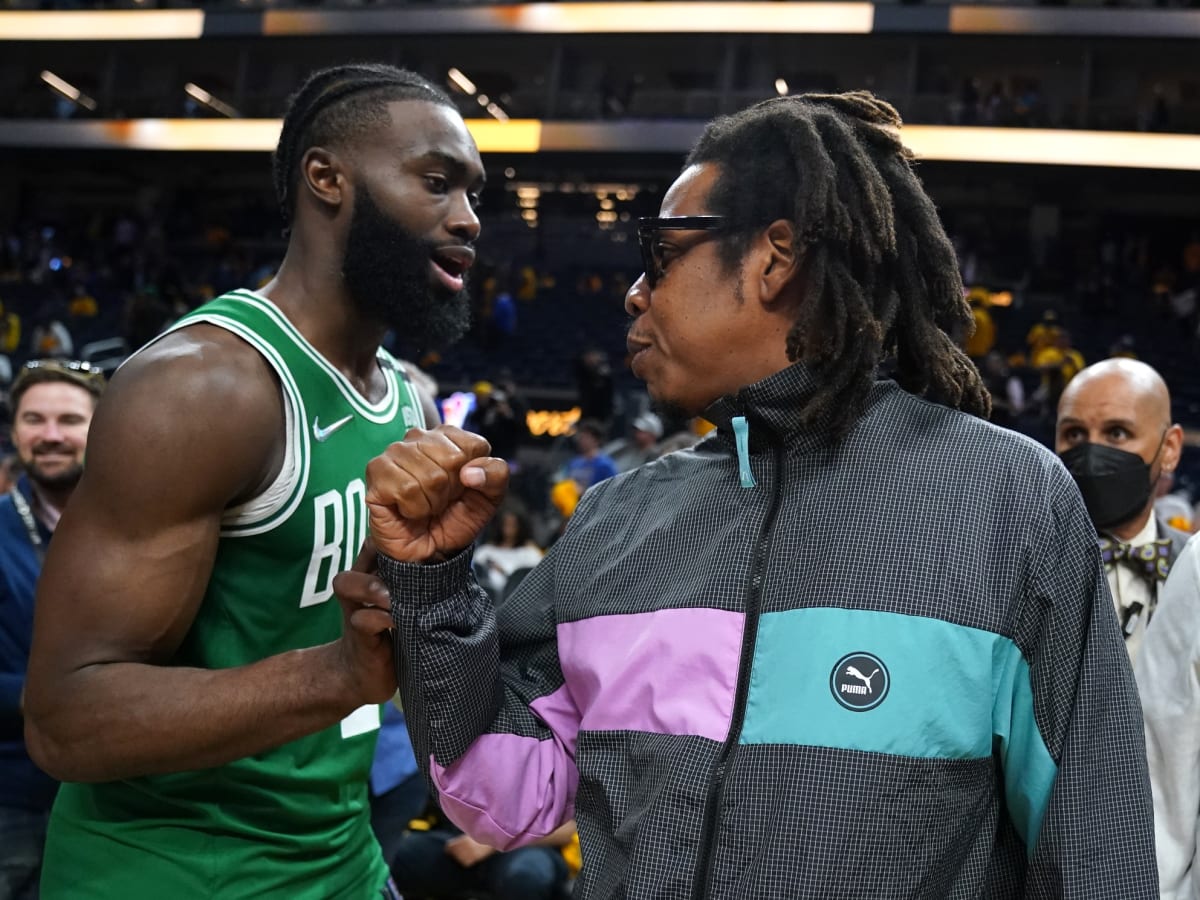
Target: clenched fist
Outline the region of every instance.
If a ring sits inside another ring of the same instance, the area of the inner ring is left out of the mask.
[[[402,562],[423,563],[450,557],[470,544],[493,515],[506,493],[509,469],[505,460],[489,456],[491,447],[483,437],[443,424],[432,430],[411,429],[402,441],[393,444],[367,465],[367,499],[371,536],[380,551]]]

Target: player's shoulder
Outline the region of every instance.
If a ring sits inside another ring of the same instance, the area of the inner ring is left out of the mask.
[[[117,493],[124,498],[130,516],[165,516],[181,509],[200,509],[215,514],[266,478],[283,438],[285,417],[281,390],[270,367],[248,345],[218,328],[200,324],[166,333],[126,361],[114,375],[99,404],[89,432],[88,464],[84,482],[101,491],[106,503]]]
[[[177,402],[187,404],[175,411],[184,412],[211,405],[233,410],[245,407],[278,406],[277,378],[266,359],[255,349],[236,335],[215,325],[197,322],[164,334],[126,360],[113,376],[110,393],[129,402],[141,397],[162,406]]]

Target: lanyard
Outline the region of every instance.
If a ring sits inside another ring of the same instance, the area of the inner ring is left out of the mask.
[[[30,541],[37,555],[39,562],[43,562],[45,553],[44,544],[27,500],[16,485],[9,491],[14,506],[26,529]]]

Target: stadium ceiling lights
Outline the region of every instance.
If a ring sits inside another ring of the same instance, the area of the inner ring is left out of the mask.
[[[1200,135],[959,126],[909,126],[902,128],[901,137],[918,158],[928,160],[1200,171]],[[157,119],[64,121],[8,119],[0,130],[0,147],[140,149],[190,151],[273,151],[277,145],[281,122],[277,119]],[[518,119],[505,122],[472,118],[466,123],[482,153],[534,154],[539,152],[688,153],[704,127],[703,121],[671,122],[555,123]],[[577,185],[567,182],[555,185],[534,184],[544,192],[579,193],[607,190],[621,199],[617,188],[637,189],[637,185]]]
[[[48,70],[43,70],[40,74],[41,80],[57,93],[90,112],[95,112],[97,108],[96,101],[65,80]]]
[[[240,118],[240,113],[234,108],[192,82],[188,82],[184,88],[185,93],[199,103],[228,118]]]
[[[13,40],[84,41],[109,40],[181,40],[201,38],[204,33],[205,11],[200,9],[128,9],[124,10],[62,10],[46,11],[24,10],[0,11],[0,41]]]
[[[932,7],[897,5],[893,2],[824,2],[820,0],[744,0],[740,2],[622,2],[426,4],[427,8],[340,8],[327,5],[314,8],[262,9],[249,17],[237,8],[198,9],[0,10],[0,42],[14,40],[81,41],[217,39],[250,33],[266,37],[373,34],[663,34],[806,34],[927,33],[1137,37],[1182,39],[1200,37],[1200,10],[1186,9],[1047,7],[952,1]]]
[[[504,186],[507,191],[516,193],[519,200],[535,200],[545,194],[594,194],[597,200],[605,200],[612,194],[617,201],[626,201],[634,199],[640,191],[645,190],[644,185],[628,183],[523,182],[509,182]]]
[[[477,90],[476,85],[465,75],[458,68],[452,67],[448,70],[447,76],[449,81],[463,92],[469,95],[475,95]]]
[[[486,94],[478,93],[475,83],[456,67],[451,67],[447,73],[447,78],[452,85],[467,95],[475,97],[480,106],[497,120],[503,122],[507,122],[511,119],[503,108],[489,98]]]

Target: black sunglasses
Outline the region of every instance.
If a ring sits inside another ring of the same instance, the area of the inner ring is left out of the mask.
[[[666,230],[697,230],[713,232],[718,231],[725,226],[726,216],[700,215],[695,216],[661,217],[644,217],[639,220],[637,235],[646,280],[649,287],[654,288],[663,274],[663,265],[660,251],[657,245],[659,233]]]

